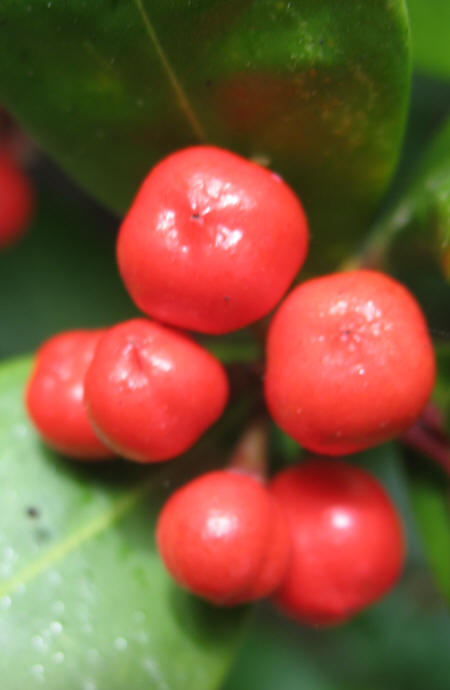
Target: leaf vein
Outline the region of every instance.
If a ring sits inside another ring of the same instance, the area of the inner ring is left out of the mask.
[[[143,496],[151,487],[153,481],[148,481],[121,497],[107,510],[100,514],[76,531],[49,549],[34,561],[26,565],[17,573],[0,585],[0,598],[13,593],[24,584],[34,579],[70,553],[76,550],[83,544],[96,536],[116,522],[136,505]]]
[[[156,53],[166,73],[170,83],[174,91],[180,107],[187,119],[196,137],[201,141],[207,141],[207,137],[205,132],[185,93],[183,88],[157,36],[156,32],[144,7],[142,0],[135,0],[135,3],[147,33],[152,43]]]

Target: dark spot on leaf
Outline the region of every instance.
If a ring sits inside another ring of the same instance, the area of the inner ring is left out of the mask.
[[[205,84],[207,87],[211,87],[213,82],[211,81],[213,80],[210,79],[206,80]]]
[[[324,44],[324,40],[322,37],[319,41],[319,44],[322,45]]]
[[[343,331],[343,334],[346,336],[350,336],[351,334],[351,330],[349,329],[347,329]]]
[[[196,213],[193,213],[191,216],[192,219],[195,220],[199,220],[200,218],[200,214]]]
[[[26,510],[27,515],[31,518],[34,519],[38,518],[40,516],[40,512],[37,508],[33,506],[29,506]]]

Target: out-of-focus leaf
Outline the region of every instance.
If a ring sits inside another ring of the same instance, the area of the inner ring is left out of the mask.
[[[434,138],[444,126],[449,114],[450,94],[450,81],[441,81],[422,74],[414,73],[412,79],[411,94],[406,132],[399,162],[393,179],[383,200],[384,209],[392,208],[411,182],[422,157],[432,142]],[[383,210],[379,213],[381,218]]]
[[[263,348],[261,343],[254,337],[249,329],[245,329],[219,337],[199,336],[198,340],[204,347],[225,364],[242,363],[250,363],[261,359],[263,354]]]
[[[429,459],[424,457],[413,457],[409,464],[409,486],[414,514],[425,553],[437,583],[442,593],[450,604],[450,485],[447,476],[436,469]]]
[[[366,252],[370,261],[382,261],[393,264],[406,264],[410,261],[429,257],[441,263],[445,274],[450,278],[450,119],[449,119],[422,159],[407,189],[399,203],[386,216],[375,230]]]
[[[444,690],[448,684],[448,661],[450,653],[450,620],[443,601],[439,598],[425,566],[414,530],[414,521],[409,509],[407,487],[398,450],[393,443],[353,456],[353,462],[358,463],[377,475],[386,487],[402,514],[408,537],[408,564],[400,583],[385,599],[344,625],[329,629],[315,630],[287,620],[266,607],[259,608],[243,647],[222,690],[246,690],[253,688],[268,690],[278,687],[284,690],[421,690]]]
[[[160,0],[110,0],[50,2],[43,0],[3,0],[0,10],[0,36],[3,57],[0,63],[0,99],[55,159],[93,194],[119,213],[125,211],[144,175],[156,161],[174,149],[199,142],[211,142],[265,161],[291,183],[304,201],[312,226],[311,266],[336,264],[363,232],[395,165],[404,127],[410,76],[410,36],[404,0],[239,0],[194,0],[187,2]]]
[[[446,0],[407,0],[407,4],[411,23],[413,50],[413,65],[419,71],[450,80],[450,3]]]
[[[241,632],[243,609],[223,611],[201,603],[178,589],[166,574],[156,552],[152,536],[156,513],[176,474],[192,472],[193,457],[150,469],[123,462],[88,465],[65,459],[45,448],[31,429],[22,409],[22,392],[30,361],[16,360],[0,366],[0,488],[2,512],[0,531],[0,673],[4,690],[14,690],[44,687],[49,690],[150,690],[207,690],[217,687],[234,654]]]
[[[44,339],[60,330],[108,325],[133,316],[137,313],[126,293],[115,268],[114,245],[114,224],[90,208],[85,208],[65,194],[40,185],[37,190],[38,204],[37,214],[30,230],[21,242],[0,254],[0,358],[33,351]]]
[[[440,343],[435,348],[437,363],[437,367],[438,373],[435,387],[433,393],[433,397],[439,409],[444,414],[445,426],[447,431],[450,435],[450,343]]]

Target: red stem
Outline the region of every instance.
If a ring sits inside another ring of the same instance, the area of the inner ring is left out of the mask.
[[[428,405],[418,422],[405,433],[402,437],[402,441],[407,445],[427,456],[435,462],[450,476],[450,440],[443,429],[442,422],[442,418],[437,408],[431,404]]]

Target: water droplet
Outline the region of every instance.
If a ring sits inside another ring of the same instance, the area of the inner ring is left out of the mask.
[[[11,599],[9,596],[5,596],[0,599],[0,609],[5,610],[9,609],[11,606]]]
[[[38,651],[43,652],[47,652],[48,650],[48,644],[46,640],[41,636],[40,635],[36,635],[31,639],[31,643],[34,648]]]
[[[117,639],[116,637],[114,644],[115,648],[119,651],[124,651],[127,647],[127,641],[126,639],[122,637],[118,637]]]
[[[96,686],[95,682],[91,679],[87,679],[84,683],[83,686],[83,690],[96,690]]]
[[[24,438],[27,434],[27,427],[23,424],[16,424],[15,426],[14,424],[12,431],[13,435],[17,437],[18,438]]]
[[[37,681],[42,683],[44,680],[44,666],[41,664],[36,664],[31,667],[31,673],[33,676]]]
[[[51,634],[58,635],[62,632],[63,628],[62,624],[58,621],[54,621],[50,623],[50,630]]]
[[[64,660],[64,653],[60,651],[59,651],[54,654],[53,654],[52,658],[55,663],[62,663]]]

